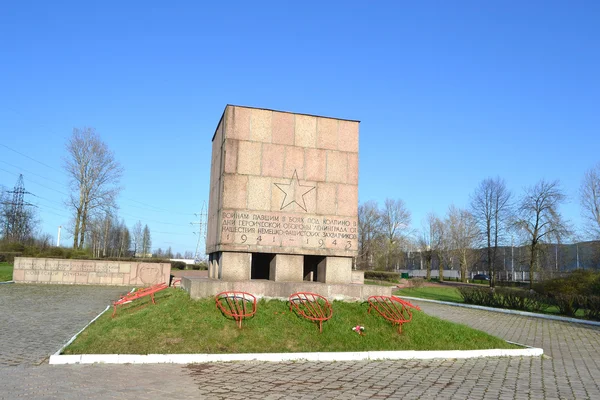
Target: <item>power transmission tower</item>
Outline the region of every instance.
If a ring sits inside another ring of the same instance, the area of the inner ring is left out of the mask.
[[[35,205],[25,201],[24,198],[25,194],[33,194],[26,191],[24,187],[23,175],[20,174],[16,184],[12,191],[7,191],[8,194],[12,194],[12,201],[3,203],[6,207],[6,215],[5,238],[10,242],[22,243],[31,233],[30,220],[31,216],[24,207],[35,207]]]
[[[195,213],[194,215],[199,218],[199,222],[191,222],[190,224],[194,225],[198,225],[198,232],[194,232],[198,237],[196,249],[194,259],[196,263],[200,261],[205,257],[200,257],[200,245],[202,240],[206,244],[207,220],[207,212],[206,201],[203,201],[203,204],[200,213]]]

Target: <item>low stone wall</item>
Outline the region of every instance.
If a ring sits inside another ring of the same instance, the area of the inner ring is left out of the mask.
[[[171,263],[156,263],[108,261],[98,260],[58,259],[16,257],[14,262],[13,277],[14,282],[32,283],[76,284],[91,285],[148,286],[162,282],[169,283]]]
[[[364,284],[364,271],[354,270],[352,272],[352,283],[357,284]]]
[[[190,295],[191,299],[196,299],[208,297],[212,297],[221,292],[226,291],[241,291],[250,293],[258,297],[265,297],[286,299],[292,294],[298,292],[311,292],[319,294],[331,300],[365,301],[369,296],[376,295],[382,295],[391,296],[393,287],[386,286],[351,284],[329,284],[318,282],[278,282],[267,280],[228,281],[205,278],[182,277],[182,286]]]

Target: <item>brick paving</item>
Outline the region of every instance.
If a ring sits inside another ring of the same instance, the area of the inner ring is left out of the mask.
[[[0,398],[128,398],[132,396],[205,399],[463,399],[600,399],[600,329],[588,326],[421,302],[420,306],[427,313],[477,328],[512,341],[544,348],[546,356],[539,358],[497,358],[456,360],[353,362],[221,363],[184,366],[174,365],[71,365],[63,366],[35,365],[47,351],[35,351],[41,339],[27,346],[27,338],[18,343],[28,351],[11,352],[20,356],[17,366],[0,365]],[[11,350],[4,346],[11,343],[4,336],[15,338],[20,336],[12,330],[23,329],[22,325],[5,325],[4,314],[13,307],[20,307],[22,317],[29,321],[30,331],[38,319],[15,299],[6,300],[13,295],[0,288],[0,360],[10,359]],[[63,296],[69,300],[41,306],[40,311],[54,313],[56,318],[50,318],[45,321],[57,321],[60,314],[63,321],[77,321],[69,304],[87,298],[98,298],[98,305],[106,304],[113,294],[104,287],[97,295],[84,291]],[[48,301],[32,298],[43,294],[44,288],[30,292],[29,305],[34,307]],[[45,327],[69,337],[80,327]]]
[[[42,363],[49,355],[55,352],[77,332],[81,329],[114,299],[131,289],[126,287],[103,287],[99,286],[4,284],[0,286],[0,367],[7,366],[34,365]]]

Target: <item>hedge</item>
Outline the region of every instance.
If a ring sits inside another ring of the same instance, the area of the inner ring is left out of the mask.
[[[187,264],[185,262],[179,261],[172,261],[171,264],[171,268],[174,269],[182,270],[185,269]]]
[[[494,288],[496,289],[474,287],[470,286],[462,286],[457,288],[465,303],[491,307],[512,309],[535,312],[543,311],[551,306],[555,306],[559,309],[559,313],[565,316],[574,317],[578,310],[583,310],[585,319],[600,320],[600,296],[565,293],[542,294],[534,291],[529,291],[516,289]]]
[[[365,279],[379,280],[393,282],[397,282],[400,278],[400,274],[395,272],[379,271],[365,271],[364,276]]]

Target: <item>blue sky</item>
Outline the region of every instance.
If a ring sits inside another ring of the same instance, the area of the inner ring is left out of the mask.
[[[478,183],[488,177],[501,176],[516,195],[540,179],[560,180],[571,201],[561,211],[577,226],[581,221],[577,192],[585,170],[600,162],[600,24],[600,2],[520,1],[262,2],[94,2],[6,1],[0,7],[0,185],[13,187],[20,171],[24,174],[26,189],[38,196],[27,199],[38,205],[43,230],[55,236],[58,225],[67,225],[69,213],[64,206],[67,179],[62,170],[65,143],[74,127],[94,126],[125,169],[119,213],[130,227],[139,219],[153,231],[153,247],[177,251],[196,250],[193,222],[208,194],[211,136],[227,103],[360,120],[360,201],[377,200],[381,205],[386,197],[403,199],[413,214],[413,227],[419,228],[427,212],[443,215],[451,203],[464,208]]]

